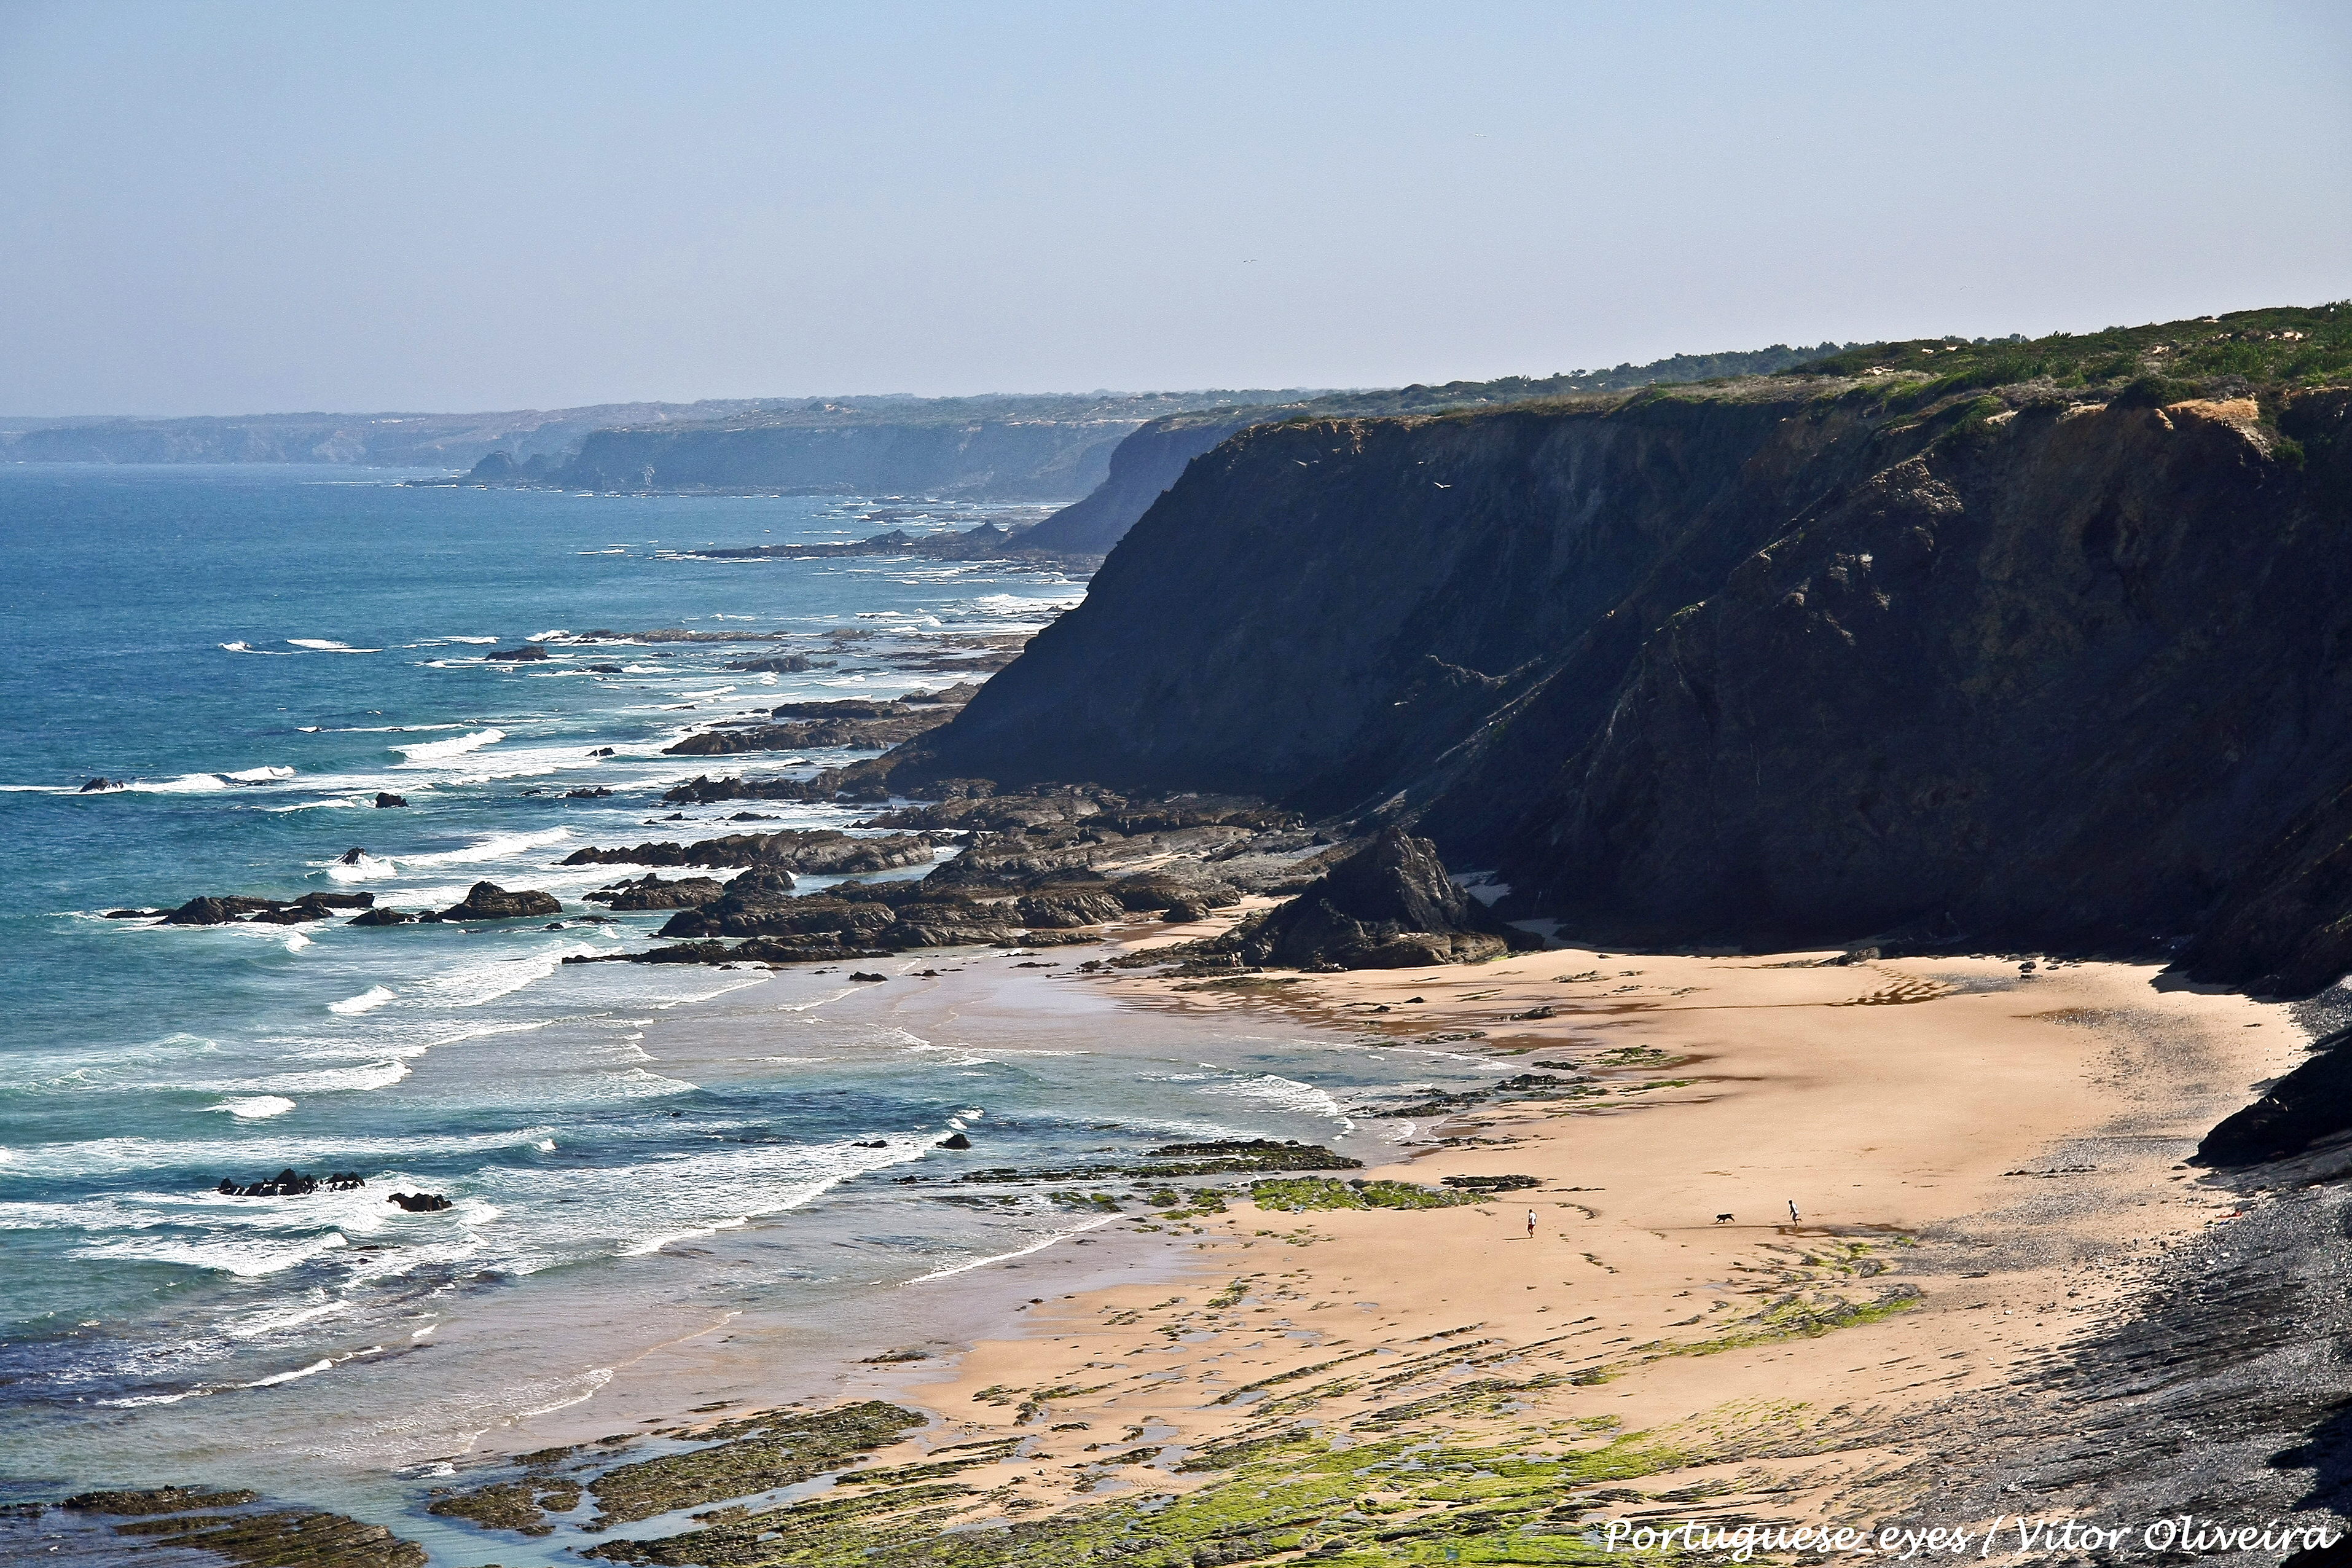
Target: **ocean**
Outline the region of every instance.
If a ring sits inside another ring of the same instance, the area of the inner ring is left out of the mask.
[[[403,473],[331,468],[135,468],[0,466],[10,747],[0,765],[0,932],[10,975],[0,1036],[0,1473],[7,1497],[47,1497],[96,1483],[233,1482],[387,1523],[447,1563],[537,1563],[534,1549],[424,1515],[429,1486],[473,1455],[545,1434],[623,1432],[717,1395],[822,1395],[864,1354],[916,1343],[939,1352],[1039,1283],[1155,1267],[1145,1240],[1037,1194],[950,1190],[960,1169],[1076,1162],[1187,1138],[1295,1137],[1375,1161],[1413,1137],[1381,1099],[1494,1079],[1496,1068],[1444,1049],[1372,1049],[1342,1033],[1125,1007],[1064,976],[1079,951],[906,954],[875,987],[830,973],[562,963],[648,945],[663,914],[609,918],[581,896],[635,868],[557,864],[573,849],[742,831],[740,802],[675,811],[662,791],[699,773],[807,773],[845,753],[664,756],[694,726],[793,700],[939,689],[980,637],[1033,632],[1084,594],[1084,581],[1004,563],[707,558],[697,551],[1026,521],[1041,509],[872,497],[639,498],[402,485]],[[407,910],[456,902],[478,879],[554,893],[561,917],[477,924],[169,927],[106,911],[173,906],[198,895],[362,891]],[[287,1169],[360,1174],[362,1187],[268,1198],[222,1194]],[[760,826],[851,826],[858,810],[759,802]],[[589,634],[535,664],[489,658],[529,639]],[[663,627],[782,641],[650,641],[628,635]],[[387,1202],[393,1191],[446,1194],[447,1212],[410,1214]],[[779,651],[809,655],[804,672],[730,668]],[[973,1154],[937,1147],[961,1129]]]

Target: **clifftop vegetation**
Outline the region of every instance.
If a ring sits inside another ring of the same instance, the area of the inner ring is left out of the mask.
[[[2099,331],[1999,340],[1926,339],[1858,346],[1788,367],[1782,374],[1872,377],[1915,375],[1928,378],[1915,397],[2047,379],[2062,388],[2147,382],[2158,401],[2200,395],[2305,388],[2352,380],[2352,300],[2309,307],[2279,307],[2137,327],[2111,327]]]

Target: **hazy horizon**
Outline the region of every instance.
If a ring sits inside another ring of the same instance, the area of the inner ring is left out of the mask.
[[[1368,387],[1528,375],[1783,343],[2083,330],[2352,296],[2352,13],[2286,0],[2222,13],[2187,5],[1985,5],[1960,16],[1825,3],[1759,12],[1690,3],[1643,9],[1196,5],[1127,12],[1072,5],[709,7],[205,5],[0,5],[0,200],[16,217],[0,254],[0,411],[17,418],[547,410],[614,403],[1222,387]]]

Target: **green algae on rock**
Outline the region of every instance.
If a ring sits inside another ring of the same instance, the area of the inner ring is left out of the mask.
[[[722,1440],[705,1447],[617,1467],[589,1483],[605,1523],[628,1522],[689,1507],[740,1497],[814,1479],[927,1424],[926,1416],[882,1401],[868,1401],[824,1412],[749,1418],[712,1429]]]

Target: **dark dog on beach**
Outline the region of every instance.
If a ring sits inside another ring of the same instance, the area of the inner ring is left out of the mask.
[[[1735,1216],[1727,1212],[1717,1215],[1714,1223],[1718,1225],[1733,1221]]]

